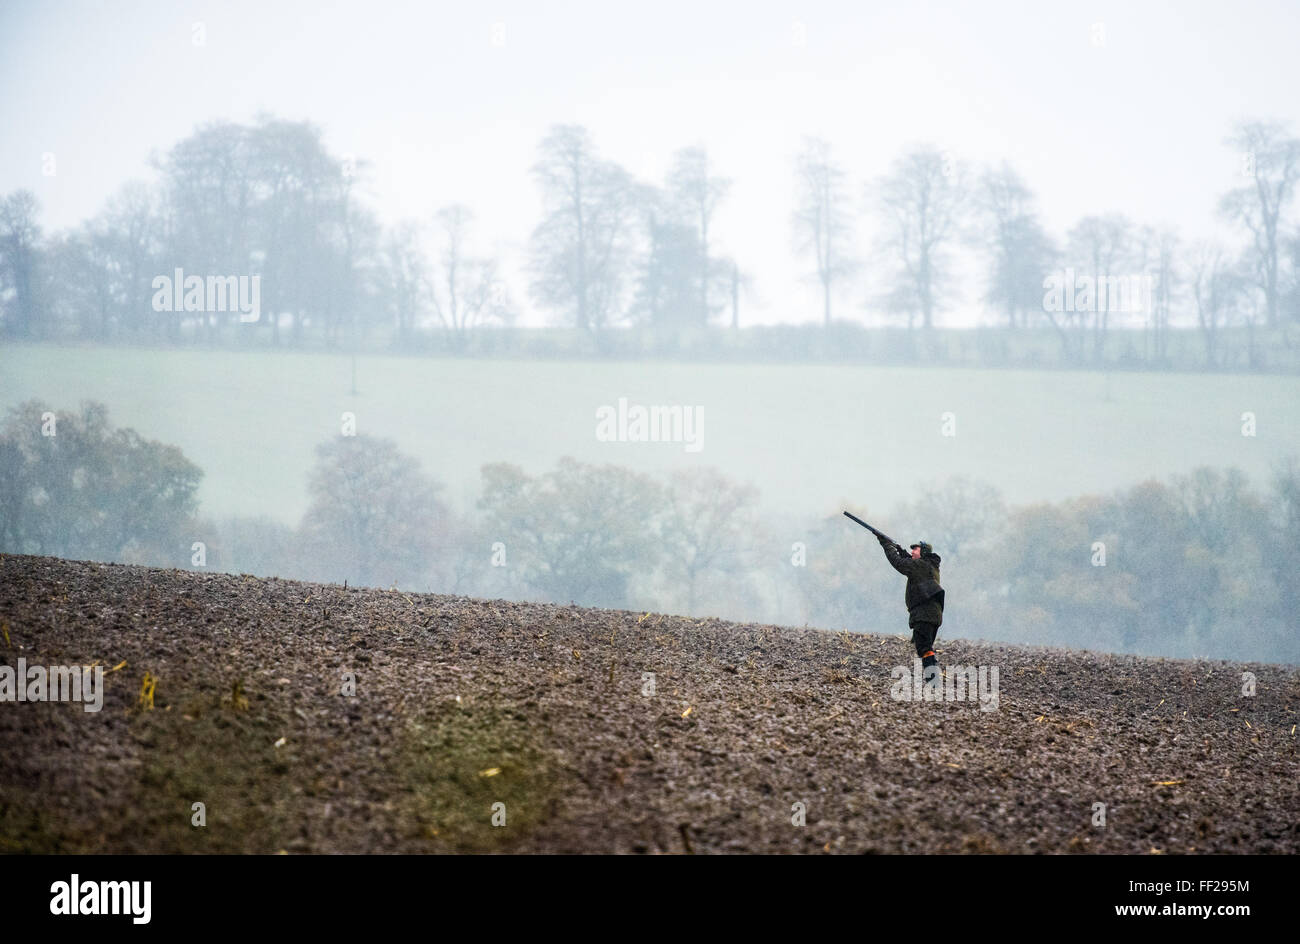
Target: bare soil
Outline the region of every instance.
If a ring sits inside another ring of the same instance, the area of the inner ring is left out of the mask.
[[[1300,681],[1295,666],[1155,659],[945,639],[957,614],[939,635],[942,664],[998,667],[998,707],[985,711],[979,701],[903,701],[892,697],[894,666],[912,667],[913,652],[902,634],[869,635],[567,606],[518,603],[5,555],[0,570],[0,665],[97,665],[106,669],[102,711],[68,703],[0,702],[0,849],[11,852],[423,853],[427,852],[1296,853],[1300,848],[1296,729]],[[151,708],[140,699],[145,672],[157,679]],[[192,826],[195,802],[205,804],[206,826]],[[881,624],[891,630],[905,622],[901,608]],[[1255,695],[1243,695],[1243,673],[1254,675]],[[355,695],[343,694],[347,672],[355,678]]]

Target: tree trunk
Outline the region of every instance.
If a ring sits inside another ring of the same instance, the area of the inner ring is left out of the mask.
[[[733,331],[738,330],[739,287],[738,266],[733,262],[731,291],[732,299],[732,327]]]

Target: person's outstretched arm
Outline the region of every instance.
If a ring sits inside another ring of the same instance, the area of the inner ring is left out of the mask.
[[[900,545],[882,539],[878,539],[890,564],[900,573],[910,577],[914,575],[918,562],[911,558]]]

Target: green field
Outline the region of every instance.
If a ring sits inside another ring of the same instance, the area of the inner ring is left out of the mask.
[[[805,516],[836,512],[844,501],[866,511],[884,510],[913,495],[916,485],[962,474],[996,484],[1012,504],[1102,492],[1205,465],[1239,467],[1259,483],[1279,458],[1300,453],[1300,381],[1287,376],[997,370],[848,366],[571,362],[363,356],[358,362],[357,395],[351,395],[351,360],[324,354],[8,345],[0,349],[0,407],[36,397],[65,410],[88,398],[107,403],[111,421],[179,447],[206,472],[200,498],[205,515],[267,515],[294,524],[307,505],[306,478],[316,444],[339,433],[342,412],[356,413],[358,432],[390,437],[447,485],[445,497],[463,507],[476,499],[482,463],[507,460],[539,473],[563,455],[657,471],[703,464],[759,486],[768,511]],[[688,453],[681,443],[598,442],[596,409],[624,397],[636,403],[703,407],[702,451]],[[1243,437],[1241,416],[1248,410],[1257,416],[1257,436]],[[941,433],[945,412],[955,414],[955,436]]]

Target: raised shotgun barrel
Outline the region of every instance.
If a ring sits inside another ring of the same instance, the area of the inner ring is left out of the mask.
[[[850,519],[868,530],[880,539],[894,545],[901,547],[898,543],[891,538],[848,511],[844,511],[843,514]]]

